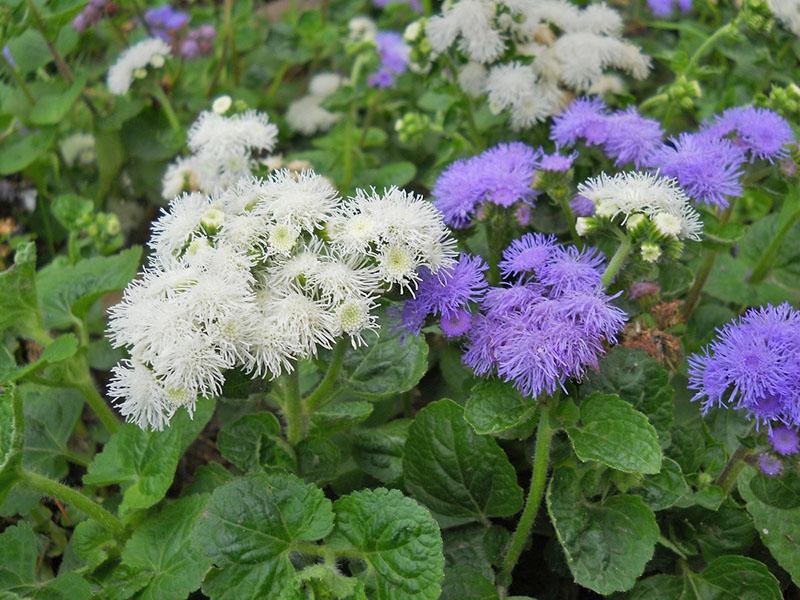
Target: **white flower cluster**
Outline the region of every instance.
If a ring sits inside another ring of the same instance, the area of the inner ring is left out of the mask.
[[[162,198],[171,200],[183,191],[199,191],[211,193],[234,184],[251,173],[261,155],[271,151],[275,146],[278,135],[278,128],[270,122],[266,114],[252,110],[228,116],[212,111],[202,112],[188,130],[188,144],[192,154],[188,157],[179,158],[168,167],[162,179]]]
[[[145,39],[126,49],[118,58],[107,74],[107,85],[111,93],[115,95],[123,95],[127,93],[134,79],[141,79],[147,76],[147,67],[160,68],[164,66],[166,57],[171,54],[171,46],[159,38],[154,38]]]
[[[579,185],[577,193],[592,201],[595,207],[595,216],[612,220],[621,216],[621,224],[638,225],[646,218],[650,220],[661,235],[678,240],[688,239],[699,240],[702,229],[702,222],[699,213],[691,206],[689,198],[674,179],[664,177],[657,174],[637,172],[623,172],[610,176],[604,173]],[[587,230],[586,224],[591,223],[591,218],[579,218],[577,222],[578,232],[582,234]]]
[[[795,35],[800,36],[800,0],[767,0],[768,6],[776,18],[783,23],[785,27],[792,31]]]
[[[571,93],[596,93],[618,87],[618,81],[608,79],[607,70],[614,69],[626,72],[637,79],[644,79],[650,71],[650,59],[621,37],[622,21],[618,13],[602,3],[580,9],[567,0],[457,0],[446,3],[442,13],[427,20],[425,33],[435,56],[447,52],[453,45],[468,61],[458,73],[459,82],[465,92],[473,96],[487,94],[490,108],[496,113],[506,110],[510,111],[512,127],[517,130],[528,128],[560,110]]]
[[[153,225],[150,263],[139,279],[126,288],[122,301],[110,310],[109,336],[115,346],[127,348],[131,358],[114,367],[110,393],[126,418],[143,428],[162,429],[181,405],[192,412],[197,396],[218,396],[225,381],[225,370],[238,368],[254,376],[275,377],[294,368],[295,360],[315,356],[320,348],[331,348],[337,339],[347,335],[354,347],[364,343],[364,333],[377,329],[375,310],[380,294],[394,286],[413,292],[422,266],[434,272],[452,263],[455,248],[439,213],[421,197],[393,188],[380,193],[359,191],[353,198],[343,200],[328,180],[312,171],[296,172],[281,169],[265,180],[249,177],[215,195],[185,194],[175,199]]]
[[[71,167],[77,165],[88,165],[94,162],[96,158],[95,138],[90,133],[78,132],[70,135],[61,141],[60,146],[62,156],[67,166]]]
[[[332,113],[323,107],[322,103],[342,85],[342,78],[337,73],[319,73],[310,80],[308,94],[290,103],[287,109],[286,116],[287,123],[290,128],[306,136],[319,132],[324,132],[331,128],[341,117],[341,113]]]

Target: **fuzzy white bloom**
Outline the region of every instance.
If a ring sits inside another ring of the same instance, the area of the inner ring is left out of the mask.
[[[524,129],[544,120],[559,109],[563,103],[563,94],[556,86],[546,83],[539,83],[532,67],[516,62],[511,62],[493,67],[490,71],[486,83],[490,110],[496,114],[506,109],[511,112],[511,127],[516,130]]]
[[[209,111],[202,112],[190,128],[188,132],[188,145],[191,151],[195,153],[213,156],[224,156],[230,153],[237,153],[243,151],[259,151],[268,152],[273,149],[277,140],[278,132],[276,125],[269,122],[268,116],[264,113],[252,110],[228,117]]]
[[[276,377],[295,368],[297,360],[314,356],[343,338],[355,347],[365,344],[377,327],[377,298],[394,285],[413,292],[421,266],[435,271],[453,262],[453,244],[439,212],[421,198],[393,188],[382,193],[360,191],[345,203],[327,179],[311,171],[294,172],[284,168],[264,180],[250,176],[210,196],[198,193],[178,195],[152,226],[151,253],[147,269],[124,290],[122,300],[109,310],[108,337],[116,347],[126,347],[131,358],[114,369],[109,391],[126,418],[144,428],[162,429],[180,406],[192,412],[197,397],[220,395],[227,371],[238,368],[254,376]],[[340,231],[345,244],[327,239]]]
[[[349,39],[356,42],[363,41],[374,40],[377,30],[377,26],[371,18],[364,16],[355,16],[348,23]]]
[[[497,3],[492,0],[460,0],[444,8],[442,14],[430,18],[426,24],[426,34],[434,51],[443,54],[457,39],[459,49],[472,60],[481,63],[489,63],[499,58],[505,50],[506,43],[501,33],[495,27],[495,19]]]
[[[177,159],[168,166],[162,178],[162,198],[166,200],[171,200],[185,191],[199,191],[200,187],[201,162],[194,156],[190,156]]]
[[[324,132],[331,128],[341,117],[341,113],[332,113],[320,105],[326,97],[311,95],[306,95],[290,103],[286,113],[286,121],[290,128],[306,136],[310,136],[318,132]]]
[[[232,98],[228,95],[222,95],[215,99],[212,105],[212,111],[217,114],[222,115],[228,111],[232,105]]]
[[[588,32],[592,33],[618,35],[622,30],[623,23],[619,14],[604,3],[593,4],[583,9],[566,0],[506,0],[502,2],[509,7],[513,13],[523,16],[522,24],[516,25],[521,31],[516,31],[517,35],[526,34],[531,37],[539,27],[553,25],[563,32]]]
[[[471,61],[464,66],[459,72],[458,77],[458,81],[461,88],[465,93],[471,97],[476,98],[482,95],[486,91],[487,73],[485,66],[477,62]]]
[[[610,176],[604,173],[583,183],[578,186],[578,193],[591,200],[595,205],[595,216],[613,219],[621,215],[623,223],[634,214],[641,213],[649,217],[664,235],[669,235],[682,239],[699,240],[702,229],[702,224],[699,214],[691,205],[688,197],[675,180],[655,174],[638,172],[625,172]],[[660,222],[663,231],[658,227]]]
[[[337,91],[342,85],[343,79],[339,74],[331,72],[323,72],[315,75],[309,82],[309,92],[311,95],[327,97]]]
[[[159,38],[147,38],[128,48],[120,55],[109,70],[107,77],[107,85],[111,93],[115,95],[123,95],[127,93],[134,79],[144,77],[148,66],[158,68],[163,66],[165,57],[171,55],[171,46]]]
[[[800,37],[800,0],[767,0],[768,6],[776,18],[786,27],[796,35]]]
[[[71,167],[76,164],[83,165],[87,165],[92,163],[96,160],[95,139],[93,135],[86,133],[74,133],[61,141],[60,146],[62,155],[66,164]]]

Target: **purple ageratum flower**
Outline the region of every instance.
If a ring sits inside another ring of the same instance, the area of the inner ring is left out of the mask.
[[[575,100],[561,113],[554,117],[550,137],[560,148],[574,145],[580,139],[584,139],[588,145],[600,145],[608,138],[607,111],[606,105],[600,100],[595,98],[580,98]]]
[[[381,64],[377,72],[370,76],[368,82],[371,87],[384,88],[391,87],[398,76],[406,71],[409,60],[410,48],[399,33],[390,31],[383,31],[376,34],[375,41],[380,58]]]
[[[539,233],[528,233],[513,241],[503,252],[499,267],[504,278],[518,277],[531,272],[538,272],[552,256],[559,247],[554,235],[547,236]]]
[[[514,216],[517,222],[521,227],[525,228],[529,226],[531,221],[532,214],[531,207],[525,204],[519,204],[514,211]]]
[[[642,117],[633,107],[623,111],[619,111],[605,117],[607,130],[605,139],[602,143],[602,147],[606,155],[614,159],[617,166],[622,166],[628,163],[633,163],[638,169],[646,164],[655,151],[661,146],[664,133],[660,124],[657,120]]]
[[[770,477],[775,477],[780,475],[783,470],[783,465],[779,457],[777,457],[768,453],[762,453],[759,457],[758,463],[760,471],[764,474]]]
[[[550,258],[537,272],[539,282],[550,288],[552,296],[559,297],[566,294],[581,293],[596,293],[601,287],[601,281],[605,260],[603,253],[594,248],[588,248],[581,250],[571,245],[566,247],[562,246],[557,247]]]
[[[677,3],[677,6],[683,14],[690,12],[693,4],[692,0],[664,0],[647,0],[647,4],[655,16],[663,18],[669,17],[673,14]]]
[[[617,334],[621,331],[627,319],[626,313],[612,304],[612,300],[618,297],[622,292],[610,296],[598,291],[594,293],[580,293],[564,296],[559,304],[559,308],[562,312],[562,317],[580,326],[584,332],[589,333],[591,337],[601,337],[613,344],[617,343]]]
[[[90,0],[84,7],[80,13],[73,19],[72,24],[73,29],[80,33],[95,25],[106,17],[113,16],[117,10],[117,6],[108,0]]]
[[[203,25],[189,31],[185,38],[178,43],[178,52],[183,58],[190,59],[207,56],[213,52],[216,35],[216,29],[211,25]]]
[[[503,287],[489,287],[480,305],[487,313],[496,316],[520,311],[526,307],[547,299],[544,288],[536,282],[525,282],[527,283]]]
[[[8,65],[12,69],[16,69],[17,65],[14,59],[9,46],[6,44],[3,48],[3,55]]]
[[[540,152],[520,142],[514,142],[495,146],[472,158],[455,161],[439,176],[433,188],[434,205],[443,215],[445,222],[454,229],[467,227],[480,204],[487,201],[506,207],[518,201],[529,202],[533,200],[537,193],[531,186]]]
[[[769,441],[774,451],[781,455],[786,456],[797,454],[800,449],[800,437],[796,430],[783,426],[778,426],[772,428],[768,436]]]
[[[538,169],[543,171],[558,172],[565,172],[569,170],[577,157],[577,153],[573,153],[567,156],[557,153],[551,154],[543,154],[538,161]]]
[[[628,296],[633,300],[637,300],[641,298],[652,296],[657,296],[661,291],[661,286],[657,282],[647,281],[640,281],[632,284],[628,292]]]
[[[167,42],[172,42],[176,36],[179,30],[186,26],[189,21],[189,15],[185,12],[173,9],[170,5],[166,4],[159,7],[151,8],[145,12],[144,19],[153,34],[158,37]]]
[[[382,9],[392,4],[406,4],[418,13],[422,13],[422,6],[419,0],[373,0],[373,4],[376,8],[380,8]]]
[[[570,208],[574,216],[579,217],[590,217],[594,215],[595,207],[594,202],[582,195],[576,195],[570,202]]]
[[[464,335],[470,330],[472,322],[472,314],[468,309],[462,308],[453,312],[448,316],[441,319],[439,324],[444,335],[449,338],[459,337]]]
[[[671,146],[665,145],[654,154],[650,162],[652,167],[657,167],[662,175],[675,178],[683,189],[698,202],[721,207],[728,207],[728,197],[741,197],[743,190],[740,179],[745,158],[744,153],[729,140],[715,137],[706,133],[696,134],[683,133],[679,137],[670,139]]]
[[[743,316],[717,330],[717,337],[704,351],[689,358],[689,388],[697,391],[693,399],[702,401],[704,414],[714,406],[731,407],[743,411],[758,423],[770,426],[781,423],[795,428],[800,426],[800,360],[800,313],[786,303],[777,307],[770,305],[750,310]]]
[[[785,158],[790,153],[786,146],[795,140],[793,132],[788,122],[778,114],[768,109],[749,106],[729,109],[717,117],[713,123],[704,129],[708,134],[719,136],[724,136],[732,133],[736,134],[735,141],[750,153],[751,162],[758,158],[773,162],[777,159]]]
[[[405,303],[402,315],[403,324],[409,332],[418,333],[429,315],[441,316],[445,320],[452,321],[454,327],[459,317],[463,317],[461,310],[466,308],[472,302],[481,301],[487,287],[484,274],[488,267],[482,258],[470,256],[462,253],[455,265],[434,274],[426,270],[422,275],[415,297]]]

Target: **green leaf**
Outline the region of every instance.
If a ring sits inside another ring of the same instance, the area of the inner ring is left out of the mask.
[[[62,194],[55,199],[52,205],[51,210],[52,214],[65,229],[70,230],[75,230],[79,228],[79,222],[84,218],[92,213],[94,209],[94,203],[90,200],[74,194]]]
[[[399,161],[384,165],[376,169],[366,169],[360,174],[359,181],[364,181],[364,185],[371,185],[377,188],[387,188],[393,186],[404,186],[413,179],[416,173],[416,167],[413,163],[406,161]]]
[[[407,490],[433,512],[444,528],[473,521],[486,522],[489,517],[506,517],[517,513],[522,507],[523,493],[517,482],[516,473],[505,454],[493,438],[476,434],[464,419],[464,410],[452,400],[444,399],[429,404],[419,412],[409,430],[403,463],[404,479]]]
[[[750,489],[761,502],[782,509],[792,509],[800,507],[800,475],[794,470],[787,470],[781,477],[770,477],[758,472],[750,481]]]
[[[662,455],[656,431],[650,423],[645,415],[636,410],[627,402],[614,395],[593,394],[580,403],[581,422],[579,426],[568,427],[567,432],[579,459],[583,461],[596,461],[623,472],[651,474],[658,473],[661,468]]]
[[[46,130],[39,130],[22,137],[17,136],[11,137],[12,141],[0,144],[0,175],[8,175],[21,171],[47,152],[48,152],[56,134],[51,128]]]
[[[368,399],[385,397],[410,390],[419,382],[427,369],[428,346],[422,336],[407,336],[401,340],[402,332],[391,326],[385,319],[378,334],[370,333],[365,336],[366,345],[345,354],[341,378],[343,384],[347,385],[354,394]]]
[[[37,336],[43,329],[38,310],[38,303],[36,291],[36,252],[34,243],[27,243],[18,249],[14,258],[14,265],[0,274],[0,331],[12,327],[23,335],[28,335],[32,333]]]
[[[17,597],[34,600],[73,600],[77,598],[89,598],[93,596],[91,586],[76,573],[65,573],[56,578],[47,580],[37,580],[37,565],[40,548],[40,543],[30,524],[24,521],[7,528],[0,536],[0,593],[7,592],[19,595]]]
[[[199,588],[210,565],[210,561],[201,550],[193,545],[193,531],[208,501],[208,496],[199,494],[183,498],[146,517],[137,527],[126,544],[121,556],[121,566],[139,582],[142,574],[146,574],[147,584],[137,592],[136,598],[140,600],[182,600]]]
[[[30,28],[26,28],[22,34],[8,41],[9,50],[16,64],[18,71],[22,74],[26,74],[39,68],[49,63],[52,58],[45,39],[36,29]]]
[[[470,566],[460,565],[446,569],[441,600],[499,600],[497,589],[494,583],[483,574]]]
[[[305,481],[323,485],[336,478],[342,458],[342,453],[338,445],[326,437],[316,436],[310,436],[299,443],[296,448],[298,473]]]
[[[360,469],[370,476],[387,485],[394,485],[399,483],[403,473],[403,455],[409,427],[412,421],[406,419],[396,419],[378,427],[358,429],[353,432],[353,458]]]
[[[529,399],[524,397],[511,385],[502,381],[494,380],[482,380],[473,387],[467,400],[465,407],[464,417],[478,434],[487,434],[492,435],[504,432],[514,428],[520,427],[531,421],[536,410],[536,404]]]
[[[367,570],[361,573],[367,587],[367,597],[376,600],[435,600],[440,597],[444,563],[441,534],[436,523],[429,513],[412,499],[405,497],[397,490],[378,489],[355,492],[334,502],[336,525],[329,542],[334,550],[352,552],[367,564]]]
[[[690,529],[686,535],[686,541],[690,544],[695,544],[699,547],[703,557],[707,562],[724,555],[748,552],[755,539],[755,532],[752,519],[746,511],[738,506],[732,501],[726,501],[714,510],[695,506],[684,512],[684,522]]]
[[[646,565],[652,557],[659,534],[659,529],[652,511],[639,496],[629,495],[611,496],[598,503],[590,502],[582,496],[580,480],[576,471],[571,468],[561,468],[555,472],[548,488],[546,498],[548,512],[563,550],[567,564],[577,583],[603,595],[631,589],[643,572]]]
[[[657,431],[662,448],[669,447],[673,417],[673,388],[670,382],[670,374],[664,367],[641,350],[615,346],[601,359],[599,370],[590,374],[581,388],[581,393],[590,394],[596,392],[616,395],[632,404],[635,409],[645,414]]]
[[[280,467],[292,470],[295,468],[295,458],[291,449],[281,437],[281,427],[277,419],[272,413],[266,412],[245,415],[226,425],[220,430],[217,441],[221,455],[241,471],[246,472],[256,467]]]
[[[70,539],[70,544],[76,556],[86,567],[88,571],[92,571],[108,559],[112,550],[116,547],[117,541],[112,533],[95,521],[88,519],[77,524]]]
[[[15,387],[11,384],[2,388],[0,395],[0,505],[4,501],[16,480],[16,471],[22,458],[23,432],[24,426],[22,406]]]
[[[36,281],[39,300],[47,327],[54,328],[69,328],[73,323],[72,315],[79,318],[84,318],[95,301],[105,294],[123,289],[136,274],[141,256],[141,248],[136,246],[109,257],[100,256],[82,260],[75,265],[71,265],[59,260],[54,261],[39,271]]]
[[[52,125],[60,123],[65,117],[80,96],[86,81],[86,77],[78,77],[71,86],[61,92],[38,97],[35,104],[31,110],[28,118],[30,122],[36,125]]]
[[[738,486],[739,492],[747,503],[746,507],[753,519],[754,524],[764,544],[781,567],[789,573],[795,585],[800,585],[800,508],[782,509],[771,506],[761,501],[751,489],[750,482],[755,473],[751,468],[749,473],[745,473],[738,479]]]
[[[78,350],[79,344],[76,336],[70,332],[59,336],[50,344],[44,350],[40,358],[44,362],[52,364],[71,358]]]
[[[323,406],[311,416],[311,432],[329,434],[350,429],[358,425],[367,419],[373,411],[373,404],[366,401],[334,401]]]
[[[682,497],[691,491],[681,471],[680,465],[670,458],[664,458],[662,464],[660,472],[646,477],[640,490],[640,494],[646,503],[655,511],[664,510],[673,506]]]
[[[319,488],[305,483],[294,475],[283,473],[255,473],[248,476],[235,479],[215,490],[198,524],[195,535],[196,542],[207,554],[217,568],[205,580],[202,591],[214,599],[267,598],[277,594],[295,573],[289,555],[295,542],[314,542],[326,536],[333,527],[332,505]]]
[[[181,456],[210,419],[213,412],[213,401],[200,398],[192,420],[184,409],[178,412],[167,429],[163,431],[145,431],[132,424],[126,424],[112,436],[101,452],[96,455],[83,478],[84,484],[104,486],[119,484],[124,492],[119,514],[126,515],[133,511],[151,507],[164,497],[171,484]]]

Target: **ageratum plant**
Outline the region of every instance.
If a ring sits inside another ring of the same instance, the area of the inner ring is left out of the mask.
[[[15,0],[0,5],[0,598],[368,600],[518,600],[575,598],[776,600],[795,597],[800,586],[800,276],[799,77],[799,0],[576,2],[572,0],[332,0],[317,6],[275,2]]]

